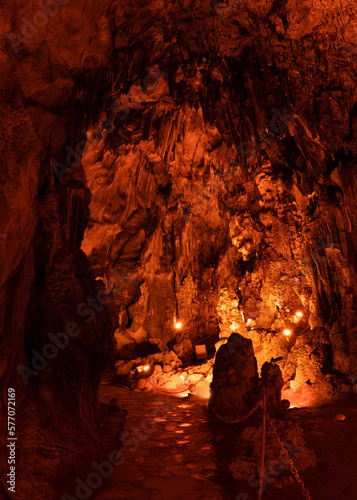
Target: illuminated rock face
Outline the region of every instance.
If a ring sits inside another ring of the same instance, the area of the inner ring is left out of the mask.
[[[259,366],[275,357],[287,381],[297,390],[303,387],[327,393],[333,369],[350,376],[357,372],[356,227],[356,65],[354,21],[357,7],[350,2],[292,1],[271,4],[264,0],[227,4],[206,2],[165,2],[79,1],[66,2],[38,28],[26,1],[15,1],[1,7],[2,30],[9,35],[1,40],[1,152],[5,155],[1,168],[0,222],[1,268],[1,309],[2,389],[22,382],[16,366],[27,361],[25,349],[41,348],[49,331],[56,332],[77,315],[76,306],[98,293],[95,276],[112,289],[119,312],[119,334],[160,339],[165,344],[174,336],[173,319],[178,314],[184,330],[219,315],[223,337],[235,329],[252,341]],[[102,361],[109,356],[118,313],[112,304],[110,313],[82,325],[86,336],[51,364],[45,378],[35,378],[51,421],[54,414],[48,401],[59,396],[53,389],[60,375],[64,394],[71,386],[68,408],[79,407],[90,417],[89,429],[94,429],[98,375]],[[284,327],[293,330],[289,340],[281,334]],[[19,403],[25,397],[25,386],[19,385]],[[86,139],[87,145],[81,165],[79,159]],[[303,311],[303,318],[295,320],[297,310]],[[24,27],[24,15],[33,26]]]
[[[89,225],[82,246],[98,276],[110,280],[114,270],[123,289],[115,298],[119,307],[120,333],[131,339],[142,327],[149,336],[167,343],[175,333],[173,325],[176,314],[190,331],[218,314],[223,338],[235,330],[252,339],[259,369],[266,362],[276,358],[286,381],[295,388],[307,385],[326,395],[325,375],[335,368],[348,375],[356,370],[354,335],[356,318],[355,237],[355,131],[353,107],[355,88],[349,74],[354,66],[353,33],[348,31],[347,41],[331,45],[331,34],[319,22],[324,15],[334,23],[338,12],[328,3],[296,5],[293,1],[269,11],[265,3],[224,6],[197,2],[195,23],[182,12],[150,8],[150,15],[158,21],[151,33],[138,28],[132,34],[116,6],[115,27],[117,50],[135,40],[151,48],[136,54],[137,60],[111,57],[120,68],[120,77],[112,87],[102,119],[107,121],[107,133],[94,140],[92,128],[87,132],[91,144],[82,161],[91,197]],[[264,14],[272,21],[268,30],[263,22]],[[334,86],[337,73],[342,79],[341,88]],[[282,333],[286,327],[293,332],[288,339]],[[202,42],[201,33],[207,33],[207,40]],[[326,58],[328,65],[316,62]],[[93,129],[101,129],[98,120]]]

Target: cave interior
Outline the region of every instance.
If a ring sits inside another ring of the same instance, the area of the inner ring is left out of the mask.
[[[350,0],[48,0],[40,3],[10,0],[1,3],[0,152],[0,273],[1,499],[59,500],[182,500],[300,500],[352,500],[356,498],[357,395],[357,4]]]

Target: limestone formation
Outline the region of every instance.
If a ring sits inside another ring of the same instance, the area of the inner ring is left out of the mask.
[[[259,399],[260,391],[258,376],[257,365],[251,340],[246,339],[238,334],[232,334],[228,342],[221,346],[217,353],[213,370],[213,377],[211,387],[210,405],[218,415],[228,420],[232,420],[246,414]]]
[[[16,388],[19,433],[32,429],[18,476],[19,497],[52,499],[57,496],[45,473],[59,468],[58,476],[65,476],[79,460],[78,455],[94,456],[102,444],[98,429],[101,417],[97,394],[101,371],[123,355],[134,359],[151,355],[149,344],[166,354],[176,334],[175,319],[179,317],[188,342],[176,348],[175,368],[189,363],[191,346],[211,332],[210,321],[218,323],[221,340],[238,331],[249,358],[233,359],[237,346],[223,345],[218,352],[214,375],[212,405],[231,416],[249,409],[258,370],[268,361],[280,367],[284,381],[283,398],[298,395],[300,405],[323,400],[339,388],[348,391],[357,372],[357,211],[356,4],[355,0],[245,0],[241,2],[198,0],[100,0],[53,0],[55,11],[45,12],[51,2],[6,1],[0,4],[0,113],[0,256],[0,386],[3,397],[10,386]],[[63,338],[66,327],[72,335],[65,349],[46,348],[50,359],[38,360],[51,335]],[[1,429],[6,428],[4,399],[0,420]],[[227,381],[219,375],[221,368],[232,377]],[[56,462],[59,450],[67,459]],[[1,456],[1,471],[5,470],[6,460]],[[172,362],[161,364],[169,372]]]

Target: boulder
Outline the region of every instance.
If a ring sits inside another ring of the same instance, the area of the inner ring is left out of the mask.
[[[117,362],[115,366],[115,375],[120,376],[125,376],[129,375],[133,365],[133,361],[129,361],[121,360]]]
[[[140,378],[137,382],[136,387],[136,389],[141,390],[143,390],[145,387],[147,382],[144,378]]]
[[[117,329],[114,334],[114,337],[116,342],[116,346],[117,352],[119,357],[125,359],[133,359],[137,357],[136,346],[135,342],[132,338],[125,335],[119,332],[119,329]]]
[[[247,481],[249,486],[253,487],[259,483],[259,477],[257,471],[261,461],[262,437],[261,423],[257,426],[250,426],[245,428],[242,432],[238,434],[233,449],[233,459],[229,464],[228,469],[234,480]],[[306,447],[305,442],[303,429],[295,422],[272,419],[273,424],[292,460],[299,472],[316,466],[317,459],[313,450]],[[280,488],[286,486],[290,485],[285,483],[289,480],[290,472],[290,466],[270,426],[267,424],[266,435],[265,462],[266,468],[264,478],[267,484]]]
[[[174,346],[173,349],[174,351],[184,364],[189,364],[191,363],[191,359],[193,352],[193,346],[191,340],[188,338],[183,338],[183,340]]]
[[[262,377],[263,381],[263,385],[266,392],[266,406],[267,410],[271,416],[277,416],[282,412],[281,393],[284,383],[281,370],[280,370],[279,366],[270,362],[265,362],[262,367],[261,372]]]
[[[234,419],[247,413],[258,400],[260,393],[260,384],[258,376],[256,359],[254,355],[252,341],[243,337],[237,333],[233,333],[229,338],[227,343],[221,346],[217,353],[215,363],[213,369],[213,379],[210,387],[211,391],[210,404],[214,411],[223,418],[228,419]]]
[[[161,363],[165,366],[166,365],[170,366],[172,369],[181,367],[182,363],[176,354],[172,351],[167,351],[169,352],[165,352],[161,359]]]
[[[147,334],[146,330],[142,327],[141,327],[135,332],[130,332],[130,335],[135,341],[137,343],[147,342]]]

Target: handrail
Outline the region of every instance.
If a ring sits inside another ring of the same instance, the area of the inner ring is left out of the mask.
[[[195,345],[206,340],[211,337],[212,337],[218,333],[220,333],[219,332],[219,326],[215,327],[215,329],[216,331],[207,336],[202,339],[199,340],[193,343],[193,345]],[[217,333],[217,331],[217,329],[218,331]]]
[[[205,331],[200,333],[208,333],[208,335],[198,340],[192,341],[192,345],[194,346],[205,341],[210,338],[219,333],[219,318],[220,317],[216,316],[204,322],[202,322],[189,328],[183,329],[180,331],[181,337],[186,333],[192,333],[196,331],[201,327],[206,325],[208,326]],[[197,332],[198,334],[201,332]]]
[[[210,322],[217,321],[215,320],[219,318],[217,317],[215,317],[205,322],[199,323],[189,328],[187,328],[184,330],[190,332],[188,331],[194,330],[202,326],[209,324]],[[218,323],[217,325],[214,326],[218,326]]]

